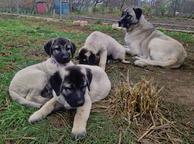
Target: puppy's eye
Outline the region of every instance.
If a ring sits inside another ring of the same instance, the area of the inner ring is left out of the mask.
[[[70,51],[72,49],[70,48],[66,48],[67,51]]]
[[[58,48],[54,48],[53,50],[60,51],[61,49],[57,47]]]
[[[62,87],[66,90],[72,90],[74,88],[70,87]]]
[[[71,49],[71,45],[67,45],[67,47],[66,45],[67,49]]]
[[[132,17],[132,16],[128,14],[127,17],[129,19],[133,18]]]

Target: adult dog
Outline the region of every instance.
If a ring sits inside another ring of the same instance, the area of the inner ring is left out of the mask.
[[[140,8],[136,8],[130,9],[130,8],[123,11],[120,21],[118,22],[120,27],[126,28],[126,30],[125,41],[129,49],[129,52],[133,55],[137,55],[134,64],[140,66],[144,66],[149,65],[165,67],[176,68],[180,67],[184,61],[184,60],[187,56],[187,54],[184,48],[181,43],[174,39],[170,37],[155,29],[153,25],[146,20],[142,14],[142,10]]]
[[[99,66],[104,69],[105,69],[107,58],[107,56],[112,58],[113,59],[118,59],[122,61],[124,63],[131,63],[125,60],[125,55],[128,49],[127,49],[116,41],[116,40],[106,34],[103,33],[98,31],[95,31],[90,34],[86,40],[84,46],[80,49],[78,59],[79,57],[79,63],[82,64],[96,65],[97,63],[97,58],[99,54]]]
[[[51,57],[45,61],[41,63],[30,66],[27,67],[17,72],[11,82],[9,88],[9,93],[12,99],[23,105],[30,106],[38,108],[47,101],[48,101],[48,98],[45,98],[41,96],[41,92],[45,87],[48,82],[49,78],[61,67],[63,67],[69,65],[73,65],[73,64],[70,60],[71,55],[72,55],[72,57],[75,52],[76,48],[74,44],[70,41],[64,38],[55,38],[57,39],[52,39],[47,42],[44,46],[46,53]]]
[[[54,97],[42,106],[40,109],[30,116],[29,121],[31,123],[38,121],[44,118],[54,110],[59,104],[59,103],[63,105],[66,109],[77,108],[76,113],[74,119],[72,131],[72,137],[75,139],[79,139],[83,138],[86,134],[86,127],[87,121],[89,117],[90,112],[92,103],[100,100],[105,98],[109,93],[111,88],[111,84],[109,79],[107,75],[103,69],[97,66],[81,65],[74,66],[76,65],[72,66],[69,66],[51,76],[50,81],[52,87],[54,91],[53,92]]]

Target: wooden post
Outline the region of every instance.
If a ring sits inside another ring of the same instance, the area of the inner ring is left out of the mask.
[[[62,0],[60,0],[60,21],[62,18]]]

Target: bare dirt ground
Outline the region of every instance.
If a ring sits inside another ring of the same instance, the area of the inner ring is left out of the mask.
[[[194,19],[190,19],[181,17],[165,17],[149,16],[145,16],[147,20],[154,24],[158,27],[160,23],[162,24],[166,24],[169,26],[164,26],[164,25],[161,27],[171,29],[176,29],[178,28],[180,30],[190,30],[194,31]],[[119,20],[120,16],[119,15],[107,14],[104,15],[100,14],[88,14],[87,16],[94,18],[100,18],[104,19],[115,20],[115,21]],[[176,25],[177,26],[172,26],[172,25]]]

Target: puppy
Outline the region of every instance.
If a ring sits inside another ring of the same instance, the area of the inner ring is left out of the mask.
[[[127,51],[128,53],[128,49],[127,49],[116,41],[116,40],[109,36],[101,32],[95,31],[88,36],[84,45],[80,50],[79,53],[78,60],[79,58],[79,63],[82,64],[96,65],[97,64],[96,60],[98,55],[99,55],[99,66],[104,69],[105,69],[107,59],[107,55],[108,56],[116,60],[116,59],[120,60],[124,63],[129,63],[129,62],[125,60],[125,55]]]
[[[132,55],[136,55],[134,64],[138,66],[144,66],[149,65],[165,67],[176,68],[180,67],[184,61],[184,60],[187,56],[187,54],[184,48],[181,43],[174,39],[170,37],[155,29],[153,25],[146,20],[142,14],[142,10],[139,8],[135,8],[131,9],[126,9],[122,14],[120,21],[118,22],[120,27],[122,27],[126,29],[125,41],[129,49],[129,53]]]
[[[29,121],[31,123],[38,121],[44,118],[49,114],[56,108],[58,104],[62,104],[66,109],[72,109],[72,108],[76,109],[76,113],[74,119],[72,131],[72,137],[75,139],[79,139],[83,138],[86,134],[86,127],[87,121],[89,117],[90,112],[92,103],[99,101],[105,98],[109,93],[111,88],[111,84],[109,79],[107,75],[103,69],[97,66],[81,65],[74,66],[70,66],[66,67],[62,70],[53,74],[53,76],[51,76],[50,81],[52,87],[54,91],[53,92],[54,97],[42,106],[40,109],[30,116]]]
[[[23,105],[30,106],[38,108],[47,101],[48,101],[48,98],[45,98],[41,96],[41,92],[44,88],[48,82],[49,78],[61,67],[68,66],[68,65],[72,65],[74,64],[70,61],[71,55],[72,57],[75,52],[76,48],[74,44],[70,41],[66,39],[62,38],[55,38],[57,39],[52,39],[47,42],[44,46],[46,53],[51,57],[45,61],[41,63],[30,66],[27,67],[17,72],[13,78],[10,84],[9,89],[9,93],[12,99]]]

